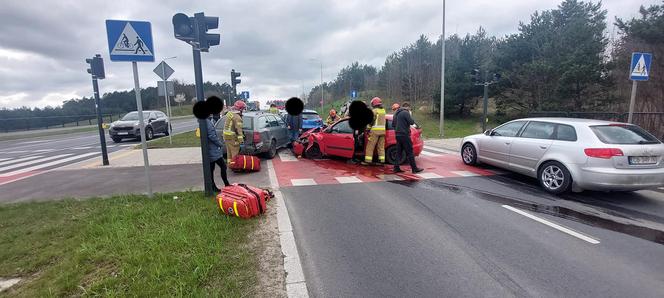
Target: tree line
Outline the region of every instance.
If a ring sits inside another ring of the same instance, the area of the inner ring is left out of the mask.
[[[565,0],[555,9],[533,12],[528,22],[519,22],[517,32],[503,37],[489,36],[481,26],[474,34],[449,36],[445,41],[445,113],[450,116],[468,116],[481,104],[482,88],[471,81],[471,71],[479,68],[482,79],[489,79],[496,73],[501,75],[501,79],[490,87],[489,95],[495,105],[495,116],[502,120],[525,116],[533,112],[562,111],[613,112],[627,112],[631,86],[628,74],[632,51],[651,52],[654,56],[650,81],[639,84],[636,111],[647,112],[663,112],[664,94],[662,71],[664,67],[664,55],[664,4],[639,8],[640,17],[627,20],[620,19],[608,20],[606,11],[600,3]],[[441,39],[433,42],[422,34],[417,41],[388,56],[381,68],[354,63],[342,69],[334,80],[323,84],[326,102],[347,98],[351,90],[358,90],[363,98],[380,96],[390,101],[408,101],[427,108],[433,114],[439,113],[440,95]],[[320,101],[320,85],[313,88],[308,95],[308,104],[314,108]],[[664,122],[661,115],[642,125],[654,127]],[[619,32],[609,32],[607,25],[610,21]]]
[[[84,98],[65,100],[61,106],[40,108],[33,108],[23,107],[14,109],[0,108],[0,131],[11,131],[49,127],[96,118],[95,102],[93,97],[82,97]],[[117,115],[136,110],[136,99],[134,90],[108,92],[101,97],[102,112],[106,115],[110,114]],[[163,96],[158,96],[158,91],[156,87],[141,88],[142,105],[144,110],[160,110],[165,111],[165,100]],[[206,96],[216,95],[223,99],[227,99],[233,90],[227,82],[222,84],[216,83],[204,82],[204,91]],[[188,101],[195,100],[195,84],[189,84],[174,79],[174,86],[175,94],[183,94]],[[177,106],[175,99],[172,95],[169,99],[172,106]]]

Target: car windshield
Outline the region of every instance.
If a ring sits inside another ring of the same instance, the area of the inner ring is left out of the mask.
[[[302,114],[303,120],[316,120],[320,119],[319,115],[315,113],[304,113]]]
[[[138,115],[139,116],[138,112],[131,112],[127,114],[120,120],[125,121],[138,121],[139,119]],[[143,112],[143,116],[146,121],[149,117],[149,112]]]
[[[661,142],[649,133],[636,125],[602,125],[598,126],[590,126],[595,135],[604,143],[609,144],[658,144]]]

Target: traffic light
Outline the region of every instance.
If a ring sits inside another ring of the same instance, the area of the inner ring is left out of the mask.
[[[233,69],[232,68],[231,75],[231,81],[234,89],[236,85],[241,83],[241,79],[238,78],[242,75],[241,74],[240,72],[237,72]]]
[[[100,54],[96,54],[93,58],[90,58],[86,59],[86,63],[90,64],[90,68],[87,69],[87,72],[97,79],[104,79],[105,77],[105,72],[104,68],[103,59]]]
[[[219,18],[206,16],[202,12],[194,14],[194,17],[189,17],[182,13],[178,13],[173,16],[172,21],[174,28],[174,34],[175,38],[186,42],[194,47],[194,48],[204,52],[207,52],[211,46],[216,46],[220,44],[220,34],[207,33],[208,30],[218,28],[219,24]]]
[[[473,69],[471,72],[471,81],[474,83],[480,83],[481,81],[480,74],[480,70],[478,69]]]
[[[220,34],[207,33],[208,30],[213,29],[217,29],[219,25],[219,18],[206,16],[202,12],[194,14],[194,18],[196,25],[196,31],[197,39],[199,42],[199,49],[204,52],[208,51],[209,47],[216,46],[220,44]]]

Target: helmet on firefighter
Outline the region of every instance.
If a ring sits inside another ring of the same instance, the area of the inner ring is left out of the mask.
[[[245,102],[241,100],[237,100],[234,104],[233,106],[235,110],[240,111],[244,110],[246,107],[246,106]]]
[[[377,106],[382,105],[382,100],[378,97],[374,97],[371,101],[371,103],[370,101],[372,107],[376,107]]]
[[[334,109],[332,109],[329,111],[329,115],[333,117],[337,116],[336,115],[336,110]]]
[[[394,111],[395,111],[399,109],[400,107],[399,103],[394,103],[391,108],[393,112]]]

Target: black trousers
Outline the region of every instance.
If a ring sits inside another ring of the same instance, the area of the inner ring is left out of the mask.
[[[214,182],[214,178],[215,164],[219,166],[220,168],[220,174],[225,186],[229,186],[230,184],[227,178],[227,167],[223,157],[220,158],[212,162],[210,162],[210,167],[212,184],[216,187],[216,183]]]
[[[412,169],[417,169],[417,164],[416,166],[413,150],[413,145],[410,136],[396,136],[397,146],[397,158],[394,165],[394,168],[397,169],[400,167],[399,162],[401,160],[404,153],[406,154],[406,159],[410,165]]]

